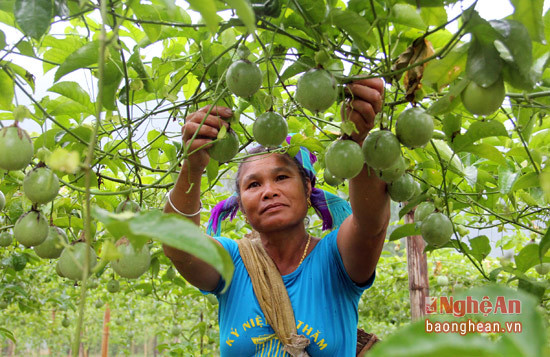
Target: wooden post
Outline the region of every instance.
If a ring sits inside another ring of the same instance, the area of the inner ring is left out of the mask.
[[[425,315],[425,300],[429,295],[429,284],[427,270],[427,258],[424,249],[426,245],[422,237],[423,236],[411,236],[407,238],[407,259],[408,265],[409,287],[411,311],[411,318],[413,322],[421,318]],[[414,209],[405,216],[405,223],[414,223]]]
[[[103,324],[102,345],[101,346],[101,356],[103,357],[107,357],[108,355],[108,347],[109,331],[110,313],[110,309],[108,304],[106,304],[105,307],[104,317]]]

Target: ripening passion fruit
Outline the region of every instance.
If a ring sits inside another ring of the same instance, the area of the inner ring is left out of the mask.
[[[11,234],[7,231],[3,231],[1,232],[0,233],[0,247],[6,247],[11,245],[13,241],[13,238]]]
[[[21,129],[16,125],[6,127],[0,130],[0,168],[6,170],[19,170],[25,168],[30,162],[34,153],[33,144],[31,139],[25,130]]]
[[[343,180],[339,178],[332,174],[329,170],[325,168],[323,175],[323,178],[326,184],[336,187],[343,183]]]
[[[414,214],[414,220],[415,222],[419,222],[426,218],[427,216],[435,211],[435,207],[433,203],[431,202],[421,202],[416,208]]]
[[[83,242],[77,242],[76,244],[66,247],[61,254],[59,260],[59,270],[62,276],[77,281],[82,280],[83,276],[86,253],[87,252],[89,259],[89,271],[91,271],[97,262],[97,256],[93,248],[88,246]]]
[[[68,243],[68,239],[66,233],[60,228],[56,226],[50,226],[49,229],[48,235],[44,242],[38,245],[33,247],[36,253],[40,258],[47,259],[54,259],[59,258],[64,248]]]
[[[338,93],[337,83],[333,75],[329,72],[323,69],[311,69],[301,76],[298,81],[295,96],[296,101],[305,108],[313,112],[322,112],[329,108],[336,100]]]
[[[261,145],[267,148],[279,147],[287,137],[288,131],[288,126],[286,120],[279,114],[275,112],[269,111],[258,116],[253,125],[253,135],[256,141]]]
[[[121,256],[120,258],[111,262],[111,265],[114,271],[122,277],[132,279],[137,278],[147,271],[150,265],[151,260],[148,246],[144,245],[140,250],[136,250],[134,246],[125,238],[121,238],[117,243],[117,249]]]
[[[412,148],[422,147],[426,145],[433,136],[434,125],[432,116],[427,113],[422,109],[417,107],[407,109],[400,114],[396,122],[396,135],[400,142],[405,146]]]
[[[364,165],[364,160],[361,148],[357,143],[351,140],[335,140],[327,149],[325,155],[325,164],[327,169],[335,176],[342,179],[350,179],[358,175],[361,171]]]
[[[414,180],[409,174],[403,174],[402,176],[392,182],[388,186],[388,192],[392,200],[396,202],[401,202],[409,200],[413,195],[415,191],[415,187]]]
[[[503,79],[501,78],[488,87],[482,87],[472,80],[462,92],[461,95],[462,102],[465,108],[471,113],[475,115],[481,115],[486,116],[491,114],[497,110],[503,103],[505,96],[505,87]]]
[[[23,183],[23,189],[24,193],[33,203],[42,204],[52,201],[57,195],[59,191],[59,180],[56,174],[50,169],[44,166],[39,166],[30,171],[25,177]]]
[[[405,172],[408,167],[407,162],[401,155],[394,164],[390,167],[386,169],[382,170],[375,170],[375,174],[382,180],[388,183],[390,183],[396,180],[402,176]]]
[[[32,210],[19,217],[14,227],[14,236],[17,241],[27,247],[35,246],[40,244],[45,241],[48,235],[48,223],[44,217],[39,211]]]
[[[113,293],[117,293],[120,289],[120,284],[118,280],[112,279],[107,283],[106,287],[108,292]]]
[[[440,247],[446,244],[450,239],[453,233],[452,223],[448,217],[442,213],[435,212],[428,215],[422,222],[421,227],[421,232],[422,236],[427,243],[432,246],[436,247]]]
[[[232,63],[229,67],[226,73],[226,82],[230,91],[236,95],[241,97],[248,98],[258,91],[262,82],[262,75],[261,71],[257,65],[247,60],[239,60]]]
[[[230,161],[238,153],[239,147],[239,140],[237,134],[232,129],[228,129],[226,135],[222,138],[214,142],[211,147],[207,149],[209,156],[220,163],[224,163]]]
[[[381,130],[379,131],[371,132],[365,139],[363,143],[362,149],[365,161],[371,168],[381,170],[389,168],[395,164],[401,155],[401,147],[398,139],[394,134],[387,130]]]

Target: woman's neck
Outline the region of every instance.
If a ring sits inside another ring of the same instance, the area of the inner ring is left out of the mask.
[[[265,233],[260,233],[260,238],[265,249],[268,254],[274,262],[282,276],[294,271],[299,265],[300,261],[304,254],[308,239],[308,234],[303,224],[292,229],[281,231]]]

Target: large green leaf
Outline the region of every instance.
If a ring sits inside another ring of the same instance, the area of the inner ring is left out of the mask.
[[[87,92],[82,89],[78,83],[74,82],[58,82],[48,89],[48,91],[57,93],[75,101],[88,109],[90,114],[94,114],[94,107]]]
[[[511,192],[513,186],[520,174],[520,172],[512,170],[507,166],[499,166],[498,171],[498,185],[501,193],[505,195]]]
[[[191,221],[175,214],[166,214],[158,210],[141,212],[136,214],[126,212],[121,214],[112,213],[97,207],[93,207],[92,212],[93,217],[102,223],[115,238],[125,236],[138,248],[151,239],[196,256],[216,269],[226,282],[226,288],[230,283],[234,268],[231,258],[225,249],[210,239]]]
[[[535,265],[540,262],[539,259],[539,246],[536,244],[529,244],[524,246],[520,252],[515,256],[516,265],[519,271],[524,272]]]
[[[214,0],[188,0],[189,5],[190,4],[191,8],[199,12],[201,15],[208,28],[212,33],[216,32],[218,24],[218,17],[216,13],[217,9],[216,10],[216,5]]]
[[[539,176],[536,172],[530,172],[526,174],[521,176],[515,180],[511,189],[512,193],[513,192],[517,190],[530,188],[534,187],[538,187],[540,185]]]
[[[485,43],[474,37],[471,44],[468,52],[468,56],[466,68],[468,77],[482,87],[487,87],[493,84],[501,77],[502,63],[499,53],[493,44],[494,43]]]
[[[156,6],[144,4],[135,1],[131,3],[131,7],[134,12],[139,19],[150,21],[155,21],[160,22],[162,19],[159,10]],[[151,44],[158,40],[162,30],[162,25],[154,23],[144,23],[142,26]]]
[[[61,77],[78,69],[87,67],[94,64],[98,62],[99,45],[100,45],[99,41],[91,41],[86,44],[69,55],[61,65],[60,65],[55,74],[54,81],[57,82]]]
[[[487,257],[491,251],[491,247],[490,242],[488,237],[484,235],[470,239],[469,242],[470,246],[469,253],[481,263],[483,259]]]
[[[486,143],[478,143],[480,144],[469,145],[461,149],[461,151],[468,152],[476,155],[480,157],[488,159],[497,163],[500,165],[506,165],[506,160],[502,153],[498,149],[491,145]]]
[[[420,235],[421,233],[419,228],[417,228],[415,223],[408,223],[410,224],[405,224],[400,226],[394,230],[393,230],[391,234],[390,233],[389,241],[393,241],[405,237]]]
[[[362,51],[368,50],[371,45],[372,37],[372,31],[368,30],[372,27],[365,18],[354,12],[349,10],[332,9],[329,14],[329,19],[331,24],[343,30],[349,34],[353,40],[355,45]]]
[[[38,39],[45,33],[49,26],[53,16],[53,2],[50,0],[17,0],[15,3],[14,13],[16,21],[23,31],[26,34],[36,39]]]
[[[249,0],[226,0],[229,6],[236,10],[237,15],[241,21],[245,24],[249,33],[254,33],[256,26],[256,17],[253,10]]]
[[[525,25],[529,33],[530,37],[534,40],[542,43],[546,42],[544,30],[543,12],[544,0],[510,0],[515,9],[513,15],[513,19],[519,21]]]
[[[325,0],[296,0],[296,4],[301,8],[299,12],[304,14],[306,21],[309,25],[315,25],[325,22],[326,14],[326,7]],[[295,5],[293,1],[290,1],[291,5]]]
[[[389,20],[395,23],[405,25],[409,27],[416,28],[421,30],[425,30],[426,26],[420,15],[415,7],[410,5],[404,4],[395,4],[392,8],[390,13]]]
[[[542,259],[550,248],[550,229],[547,228],[547,230],[545,234],[541,240],[539,244],[539,258],[542,262]]]
[[[462,135],[457,135],[452,142],[452,146],[456,152],[462,151],[465,148],[477,141],[483,138],[495,136],[503,136],[508,137],[508,133],[506,129],[503,124],[498,121],[494,120],[489,120],[487,121],[477,121],[471,124],[466,133]]]
[[[436,101],[428,108],[427,112],[432,115],[439,115],[444,114],[449,112],[460,103],[460,94],[468,84],[470,80],[464,78],[457,82],[452,85],[447,93]]]

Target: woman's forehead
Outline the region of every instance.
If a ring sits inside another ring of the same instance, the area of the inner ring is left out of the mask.
[[[242,166],[241,171],[243,179],[247,175],[258,172],[271,171],[275,169],[284,169],[294,171],[298,171],[297,167],[292,162],[288,157],[282,154],[276,153],[267,153],[265,154],[259,155],[249,158],[241,164]]]

